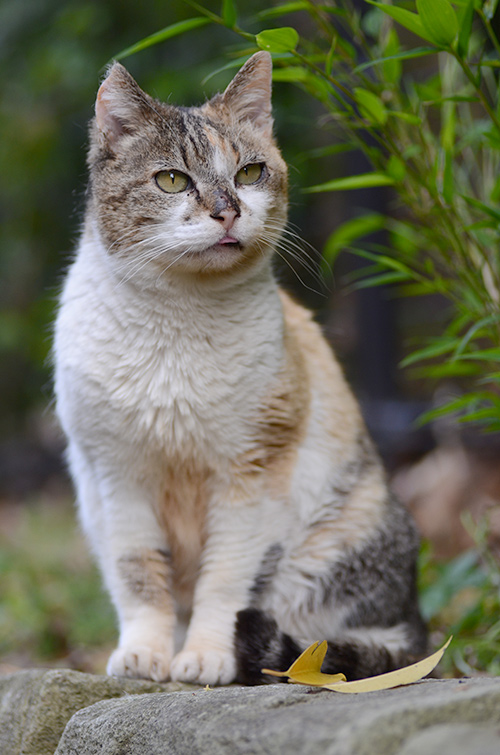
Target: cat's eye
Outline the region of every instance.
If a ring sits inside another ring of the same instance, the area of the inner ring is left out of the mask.
[[[156,182],[159,188],[165,192],[170,193],[179,193],[187,189],[190,183],[190,178],[185,174],[179,171],[173,170],[165,170],[156,174]]]
[[[263,173],[264,165],[261,163],[253,163],[245,166],[238,171],[236,175],[236,182],[241,185],[250,185],[256,183],[261,177]]]

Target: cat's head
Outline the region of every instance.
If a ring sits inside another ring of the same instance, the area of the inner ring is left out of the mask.
[[[272,136],[271,95],[271,59],[269,53],[259,52],[250,58],[222,94],[218,94],[200,107],[179,107],[159,102],[143,92],[123,66],[114,63],[99,90],[89,152],[90,180],[89,216],[97,228],[107,253],[129,278],[184,274],[203,276],[226,275],[268,263],[273,245],[286,221],[286,167]]]

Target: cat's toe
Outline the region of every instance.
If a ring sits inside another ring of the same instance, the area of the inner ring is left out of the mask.
[[[122,676],[126,677],[150,679],[159,682],[164,682],[170,677],[170,657],[167,653],[155,650],[148,646],[136,646],[134,647],[120,647],[115,650],[110,657],[107,666],[107,674],[113,676]]]
[[[181,651],[174,659],[171,668],[171,678],[176,681],[195,682],[202,684],[215,685],[227,684],[234,680],[236,672],[235,660],[233,654],[214,650],[197,651],[191,650]]]

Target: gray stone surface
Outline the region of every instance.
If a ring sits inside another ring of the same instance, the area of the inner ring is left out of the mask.
[[[500,678],[453,680],[428,680],[403,688],[359,695],[346,695],[301,686],[281,684],[250,688],[235,687],[211,689],[179,684],[161,684],[88,675],[70,671],[38,671],[21,672],[0,678],[0,755],[193,755],[241,755],[279,755],[480,755],[500,755]]]
[[[472,724],[442,724],[430,727],[410,737],[398,755],[500,755],[500,726]]]
[[[279,754],[296,755],[414,755],[418,736],[428,736],[418,753],[445,752],[443,742],[449,734],[457,743],[464,724],[484,732],[486,745],[490,746],[496,725],[500,726],[500,678],[467,680],[428,680],[404,688],[357,695],[348,695],[290,685],[276,685],[252,688],[201,689],[170,694],[153,694],[100,702],[75,714],[67,725],[55,755],[171,755],[230,755]],[[483,755],[473,737],[469,737],[470,749],[453,750],[453,755]],[[433,740],[439,749],[429,750]],[[469,746],[464,735],[463,744]]]
[[[28,670],[0,677],[0,755],[53,755],[66,724],[75,712],[98,701],[115,697],[167,690],[187,689],[190,685],[174,684],[163,685],[147,682],[112,678],[86,674],[68,670]]]

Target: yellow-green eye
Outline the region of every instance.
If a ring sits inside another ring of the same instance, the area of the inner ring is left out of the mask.
[[[190,180],[188,176],[180,171],[172,170],[165,170],[156,174],[156,182],[160,189],[168,193],[179,193],[183,191],[188,187]]]
[[[253,164],[249,164],[245,166],[238,171],[236,175],[236,182],[241,185],[248,185],[256,183],[261,177],[263,172],[263,164],[259,163],[255,163]]]

